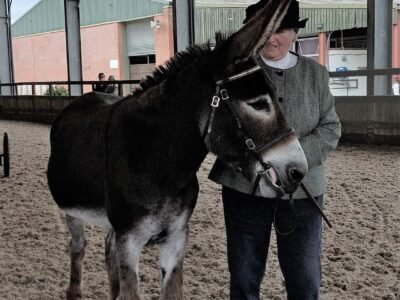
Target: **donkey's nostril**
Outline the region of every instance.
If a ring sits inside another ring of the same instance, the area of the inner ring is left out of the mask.
[[[301,182],[301,181],[305,175],[306,174],[302,172],[295,168],[290,168],[288,171],[289,178],[293,181],[291,182],[297,183]]]

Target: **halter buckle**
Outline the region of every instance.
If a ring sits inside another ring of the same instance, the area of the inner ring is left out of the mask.
[[[213,96],[211,104],[211,106],[216,108],[219,107],[220,98],[217,96]]]
[[[256,147],[252,139],[250,139],[250,138],[246,140],[245,143],[247,146],[249,150],[254,150]]]
[[[229,96],[226,89],[222,89],[220,92],[222,100],[228,100],[229,98]]]

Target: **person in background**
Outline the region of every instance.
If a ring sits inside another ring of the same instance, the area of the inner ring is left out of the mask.
[[[109,81],[106,91],[107,92],[105,93],[114,94],[116,90],[115,87],[115,83],[112,82],[115,81],[115,77],[113,75],[109,75],[108,81]]]
[[[100,82],[95,84],[94,87],[94,91],[98,92],[102,92],[105,93],[107,89],[108,85],[105,81],[106,79],[106,77],[104,73],[102,72],[98,74],[98,78]]]
[[[230,275],[230,300],[260,300],[260,288],[265,272],[271,233],[274,225],[276,234],[279,264],[284,277],[286,290],[288,299],[319,299],[321,279],[322,221],[318,210],[312,205],[304,192],[299,189],[289,197],[278,198],[258,189],[255,195],[251,195],[252,184],[230,167],[217,160],[210,173],[209,178],[222,185],[222,197],[227,237],[227,252]],[[329,77],[326,68],[309,58],[303,57],[291,51],[299,29],[305,27],[307,19],[299,21],[299,5],[297,1],[292,1],[278,30],[269,39],[262,50],[258,62],[262,69],[275,85],[277,101],[289,125],[293,127],[305,153],[309,169],[303,181],[321,207],[326,188],[324,164],[329,152],[335,149],[341,134],[341,126],[334,107],[334,99],[329,89],[328,82]],[[261,7],[271,0],[263,0],[246,8],[246,17],[244,24]]]
[[[398,75],[394,77],[394,82],[392,86],[392,88],[393,94],[399,96],[400,94],[400,75]]]

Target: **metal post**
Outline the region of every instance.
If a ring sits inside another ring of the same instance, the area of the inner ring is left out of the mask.
[[[374,53],[374,67],[377,69],[392,68],[392,24],[393,20],[392,14],[393,4],[393,0],[380,0],[375,6],[375,15],[374,34],[375,38]],[[375,76],[375,95],[391,95],[391,76],[389,75]]]
[[[175,53],[185,50],[188,46],[193,45],[195,40],[194,23],[194,0],[173,0],[173,12],[174,34],[174,47]]]
[[[10,29],[10,5],[9,0],[0,0],[0,84],[5,84],[13,82],[12,61],[11,40]],[[12,95],[12,88],[9,86],[5,86],[0,88],[0,95]]]
[[[370,70],[374,69],[374,56],[375,38],[374,34],[375,20],[375,0],[368,0],[367,5],[368,18],[367,21],[367,69]],[[370,74],[367,77],[367,95],[374,95],[374,75]]]
[[[64,0],[65,22],[66,41],[67,49],[68,78],[69,81],[82,81],[82,69],[81,48],[80,29],[80,25],[79,4],[80,0]],[[70,95],[75,96],[82,95],[83,91],[82,85],[70,85],[69,88]]]

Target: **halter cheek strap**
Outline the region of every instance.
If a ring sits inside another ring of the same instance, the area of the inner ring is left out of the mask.
[[[261,70],[261,66],[257,65],[256,66],[237,74],[231,76],[224,80],[220,80],[216,82],[216,90],[215,94],[212,99],[211,104],[211,108],[207,122],[202,134],[203,141],[210,132],[211,134],[213,122],[216,110],[219,107],[221,99],[224,100],[230,100],[226,89],[221,89],[222,85],[226,83],[231,82],[251,74],[260,70]],[[230,109],[232,116],[234,116],[237,127],[241,129],[241,124],[239,119],[230,102]]]
[[[204,140],[206,136],[210,134],[212,130],[212,127],[215,115],[216,110],[219,106],[221,98],[219,97],[220,89],[218,85],[216,87],[216,92],[215,96],[213,96],[211,103],[211,108],[204,131],[203,130],[202,139]]]

